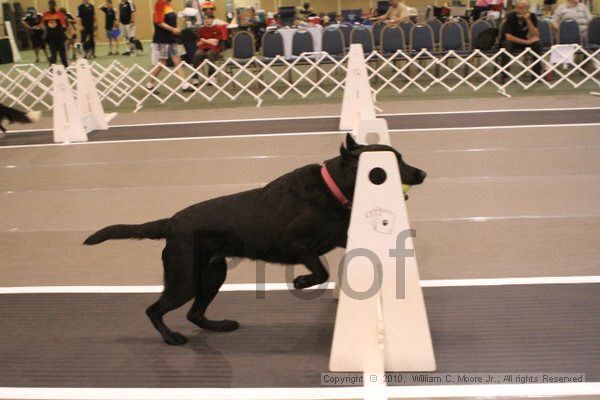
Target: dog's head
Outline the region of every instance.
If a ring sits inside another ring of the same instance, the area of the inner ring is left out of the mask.
[[[367,151],[389,151],[394,153],[397,159],[402,183],[409,186],[418,185],[424,182],[427,175],[424,171],[408,164],[404,161],[400,153],[390,146],[379,144],[365,145],[361,145],[357,143],[350,134],[347,134],[345,142],[340,148],[340,155],[333,159],[327,161],[328,168],[331,169],[332,174],[344,180],[347,187],[354,187],[360,154]]]

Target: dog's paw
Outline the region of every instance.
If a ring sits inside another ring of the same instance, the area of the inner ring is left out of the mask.
[[[182,345],[188,342],[188,339],[183,335],[178,332],[170,332],[167,334],[163,335],[163,340],[164,338],[165,343],[172,345]]]
[[[302,289],[310,287],[316,285],[320,284],[322,282],[318,282],[314,275],[301,275],[294,279],[293,283],[295,289]]]
[[[26,115],[30,122],[34,123],[35,122],[39,121],[41,117],[41,112],[37,111],[30,111],[26,113]]]

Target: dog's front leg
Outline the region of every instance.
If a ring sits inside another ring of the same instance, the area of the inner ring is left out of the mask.
[[[329,273],[324,266],[318,256],[310,256],[303,259],[303,263],[312,273],[308,275],[301,275],[294,279],[294,287],[297,289],[302,289],[317,285],[327,281],[329,277]]]

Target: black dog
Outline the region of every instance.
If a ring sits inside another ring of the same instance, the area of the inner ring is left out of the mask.
[[[143,46],[141,42],[141,41],[134,37],[133,37],[129,39],[130,47],[132,47],[133,50],[135,50],[139,51],[143,53]]]
[[[8,124],[17,122],[22,123],[30,123],[38,121],[40,119],[41,113],[37,111],[23,112],[10,107],[5,106],[0,103],[0,130],[3,135],[6,131],[4,124],[7,120]]]
[[[163,315],[195,298],[194,302],[187,316],[188,320],[205,330],[230,331],[239,328],[238,322],[228,320],[216,321],[205,318],[205,311],[218,292],[226,277],[226,257],[241,257],[283,264],[304,264],[312,274],[299,276],[294,281],[294,287],[300,289],[323,283],[330,276],[318,257],[337,247],[345,247],[350,217],[350,208],[341,204],[324,180],[321,165],[312,164],[297,169],[273,181],[264,187],[201,202],[176,213],[173,217],[136,225],[113,225],[100,230],[85,240],[84,245],[94,245],[109,239],[167,239],[162,255],[164,270],[164,290],[159,300],[146,310],[147,315],[166,343],[178,345],[188,341],[181,333],[171,331],[163,321]],[[405,163],[399,153],[385,145],[359,146],[348,134],[345,147],[341,146],[341,154],[325,163],[327,171],[347,199],[352,200],[360,153],[367,151],[393,151],[397,155],[402,182],[409,185],[422,184],[427,173]]]

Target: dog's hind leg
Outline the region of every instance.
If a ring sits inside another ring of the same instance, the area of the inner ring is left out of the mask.
[[[183,305],[194,297],[195,293],[195,279],[194,256],[193,248],[191,243],[177,241],[169,243],[169,239],[162,255],[164,267],[164,290],[159,300],[148,308],[146,312],[152,323],[162,336],[165,342],[172,345],[181,345],[187,343],[187,338],[183,335],[177,332],[170,330],[163,321],[163,317],[166,313]]]
[[[200,266],[198,279],[196,289],[196,297],[192,306],[187,316],[188,320],[203,329],[217,331],[232,331],[239,328],[239,322],[230,320],[210,320],[205,317],[206,310],[217,294],[220,288],[225,280],[227,272],[227,265],[224,258],[216,258],[211,260],[204,265]]]
[[[309,256],[303,259],[303,263],[312,273],[308,275],[301,275],[294,279],[294,287],[297,289],[302,289],[317,285],[327,281],[329,277],[328,272],[317,255],[313,256]]]

